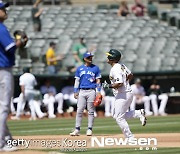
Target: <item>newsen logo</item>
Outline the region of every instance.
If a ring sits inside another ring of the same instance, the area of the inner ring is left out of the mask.
[[[157,145],[157,139],[155,138],[129,138],[131,139],[125,138],[126,139],[120,138],[114,138],[106,137],[108,138],[102,137],[99,138],[99,139],[96,137],[92,137],[91,140],[91,145],[92,147],[99,146],[97,147],[113,146],[127,145],[132,146],[130,145],[135,146],[142,146],[153,145]]]

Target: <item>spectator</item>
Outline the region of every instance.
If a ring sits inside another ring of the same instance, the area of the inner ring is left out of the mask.
[[[43,102],[46,107],[47,107],[48,111],[48,117],[51,118],[56,118],[56,115],[54,113],[54,103],[56,102],[55,97],[55,96],[57,92],[56,93],[56,89],[53,85],[52,87],[50,80],[46,80],[44,85],[42,86],[41,86],[40,90],[43,96]]]
[[[129,13],[129,9],[126,1],[122,1],[119,8],[117,15],[120,16],[127,16]]]
[[[156,80],[155,79],[150,87],[149,91],[149,95],[150,93],[149,97],[151,101],[152,105],[152,108],[155,116],[159,115],[157,114],[164,116],[168,115],[167,114],[166,112],[165,114],[165,109],[168,99],[168,95],[164,93],[162,93],[162,91],[160,87],[160,85],[158,85]],[[158,111],[158,109],[158,100],[160,100],[160,106]]]
[[[154,4],[152,0],[149,0],[148,3],[147,9],[148,11],[148,15],[151,17],[157,17],[157,8]]]
[[[64,57],[62,55],[56,56],[55,53],[56,43],[52,42],[50,42],[49,47],[46,53],[46,60],[48,67],[48,73],[51,74],[55,74],[56,72],[56,68],[57,62],[58,60],[62,60]]]
[[[32,13],[32,19],[35,33],[36,32],[42,31],[41,30],[41,21],[40,17],[43,11],[43,8],[39,9],[38,7],[41,2],[41,0],[37,0],[34,4],[32,10],[31,9]]]
[[[141,81],[139,78],[135,80],[135,84],[131,85],[132,91],[134,95],[133,98],[130,108],[131,110],[135,110],[136,106],[136,102],[138,104],[143,104],[144,102],[144,107],[146,115],[148,116],[153,114],[150,110],[150,101],[149,97],[145,95],[145,91],[143,86],[141,85]]]
[[[145,10],[146,9],[144,5],[142,4],[141,0],[135,0],[135,5],[132,6],[132,12],[133,12],[135,16],[140,17],[140,16],[144,16]]]
[[[87,52],[87,47],[85,43],[85,40],[83,36],[80,36],[79,39],[79,43],[75,44],[74,43],[73,50],[73,54],[75,61],[75,66],[72,70],[71,68],[71,72],[75,72],[77,67],[83,64],[83,54]]]

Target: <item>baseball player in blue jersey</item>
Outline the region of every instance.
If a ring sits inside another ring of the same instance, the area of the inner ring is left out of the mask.
[[[17,40],[16,42],[12,39],[6,27],[3,23],[7,18],[7,14],[6,9],[9,5],[8,3],[3,3],[1,0],[0,3],[0,151],[13,151],[17,149],[15,147],[11,148],[9,148],[6,144],[6,140],[4,139],[12,139],[12,137],[7,126],[7,119],[10,107],[11,98],[13,94],[14,84],[14,82],[12,72],[12,66],[14,65],[15,61],[15,52],[16,48],[21,46],[22,45],[22,41],[21,40]]]
[[[79,136],[80,134],[80,130],[83,113],[84,110],[87,104],[88,116],[88,128],[86,134],[87,136],[91,136],[92,135],[92,131],[94,119],[94,113],[95,109],[93,103],[95,99],[96,95],[96,88],[97,90],[97,95],[100,95],[101,87],[100,81],[101,75],[99,67],[93,64],[92,65],[92,60],[93,56],[91,53],[87,52],[83,55],[84,64],[78,67],[75,74],[74,94],[74,96],[77,100],[78,98],[77,109],[76,119],[75,130],[71,133],[69,134],[72,136]]]

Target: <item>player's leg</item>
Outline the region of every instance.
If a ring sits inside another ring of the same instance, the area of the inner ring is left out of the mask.
[[[36,115],[37,113],[38,118],[42,118],[46,116],[46,114],[42,112],[40,106],[41,102],[37,100],[33,100],[33,104],[35,111]]]
[[[146,120],[147,120],[145,116],[145,112],[144,109],[139,109],[141,110],[131,110],[125,113],[124,118],[127,120],[133,118],[139,118],[141,122],[141,123],[144,127],[146,124]],[[131,102],[127,102],[127,106],[129,103],[129,106]]]
[[[109,97],[111,98],[111,116],[113,116],[113,113],[115,101],[115,97],[113,96]]]
[[[104,102],[105,106],[105,117],[110,117],[111,115],[111,110],[110,112],[111,108],[111,103],[110,96],[105,96],[104,99],[105,104]]]
[[[17,109],[16,116],[10,118],[13,120],[19,120],[20,118],[21,112],[25,109],[22,107],[26,106],[23,104],[25,104],[24,97],[23,99],[23,95],[21,92],[18,98],[14,98],[17,99]]]
[[[13,88],[14,90],[13,83],[14,85],[13,77],[10,71],[2,70],[0,70],[0,149],[4,147],[5,145],[5,136],[10,135],[11,137],[11,135],[8,129],[7,124],[7,119],[10,107],[11,98],[13,93]]]
[[[54,109],[55,97],[53,96],[49,96],[48,103],[48,112],[49,116],[47,117],[51,118],[55,118],[56,116],[54,113]]]
[[[158,96],[158,100],[159,98],[161,100],[159,110],[159,114],[163,116],[166,116],[168,114],[164,112],[166,111],[165,110],[168,100],[168,95],[166,94],[162,94]]]
[[[64,103],[63,94],[62,93],[58,93],[55,97],[55,98],[58,103],[58,105],[57,110],[59,114],[62,114],[63,112],[63,101]]]
[[[93,104],[94,101],[96,96],[96,91],[94,90],[89,90],[91,91],[87,91],[87,103],[88,117],[88,129],[86,135],[91,136],[92,134],[92,130],[94,122],[94,116],[95,108]]]
[[[80,90],[78,98],[77,107],[76,119],[75,126],[75,130],[71,133],[69,134],[72,136],[78,136],[79,134],[82,120],[83,112],[86,106],[86,97],[85,93],[86,94],[84,90]]]
[[[142,98],[142,102],[144,102],[144,107],[146,115],[148,116],[153,114],[150,110],[150,98],[147,96],[143,96]]]
[[[48,94],[45,94],[43,100],[44,105],[47,106],[48,113],[48,117],[51,118],[55,118],[56,116],[54,113],[54,109],[55,97]]]
[[[126,111],[128,110],[130,103],[128,105],[128,102],[132,102],[133,96],[133,94],[131,93],[119,93],[116,98],[115,102],[114,111],[115,111],[113,116],[116,120],[117,123],[121,129],[123,133],[126,138],[130,138],[134,136],[133,135],[132,132],[131,132],[127,122],[125,118]]]
[[[133,99],[130,106],[130,110],[135,110],[136,108],[136,97],[137,96],[133,95]]]
[[[29,107],[31,112],[31,118],[30,116],[29,120],[36,120],[36,115],[34,103],[34,92],[31,90],[25,90],[25,100],[29,101],[28,102]]]
[[[36,115],[35,111],[34,100],[32,99],[31,98],[28,102],[31,113],[31,118],[30,116],[29,120],[36,120]]]
[[[16,114],[16,111],[14,105],[13,98],[12,96],[10,106],[10,110],[12,114]]]
[[[152,110],[153,110],[155,116],[159,115],[158,114],[158,108],[157,95],[153,94],[152,93],[149,97],[151,101],[152,106]]]

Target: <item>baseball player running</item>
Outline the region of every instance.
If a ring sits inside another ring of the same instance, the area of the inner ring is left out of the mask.
[[[127,111],[129,108],[133,98],[133,96],[131,88],[129,84],[129,80],[131,80],[133,76],[130,70],[123,64],[117,63],[119,62],[121,58],[121,54],[118,50],[114,49],[111,49],[107,54],[107,63],[108,63],[112,66],[109,77],[111,82],[111,84],[109,84],[105,81],[102,85],[102,87],[107,88],[113,88],[113,93],[115,97],[115,101],[114,105],[113,116],[116,120],[117,123],[121,129],[125,137],[129,139],[134,137],[130,129],[126,120],[132,118],[140,118],[140,122],[141,121],[143,126],[145,126],[146,122],[145,112],[144,109],[136,110],[132,110],[128,112]]]
[[[72,136],[79,136],[80,134],[80,130],[83,113],[84,110],[87,104],[88,116],[88,128],[86,134],[87,136],[91,136],[92,135],[92,131],[94,119],[94,113],[95,109],[93,103],[95,99],[96,95],[96,87],[97,89],[97,95],[100,95],[101,87],[100,80],[101,76],[99,67],[93,64],[92,65],[92,60],[93,56],[91,53],[87,52],[83,55],[84,64],[78,67],[75,74],[74,92],[74,96],[77,100],[78,98],[77,109],[76,119],[75,130],[71,133],[69,134]]]
[[[7,124],[7,119],[10,107],[10,104],[13,93],[14,86],[14,81],[12,73],[12,66],[14,65],[15,61],[15,54],[16,48],[21,46],[24,42],[23,43],[20,39],[15,42],[10,35],[9,31],[8,31],[6,26],[2,23],[8,18],[6,9],[9,5],[8,3],[4,3],[0,0],[0,151],[12,151],[17,149],[15,147],[9,148],[6,144],[5,138],[8,137],[8,139],[12,139],[12,137],[9,131]]]

